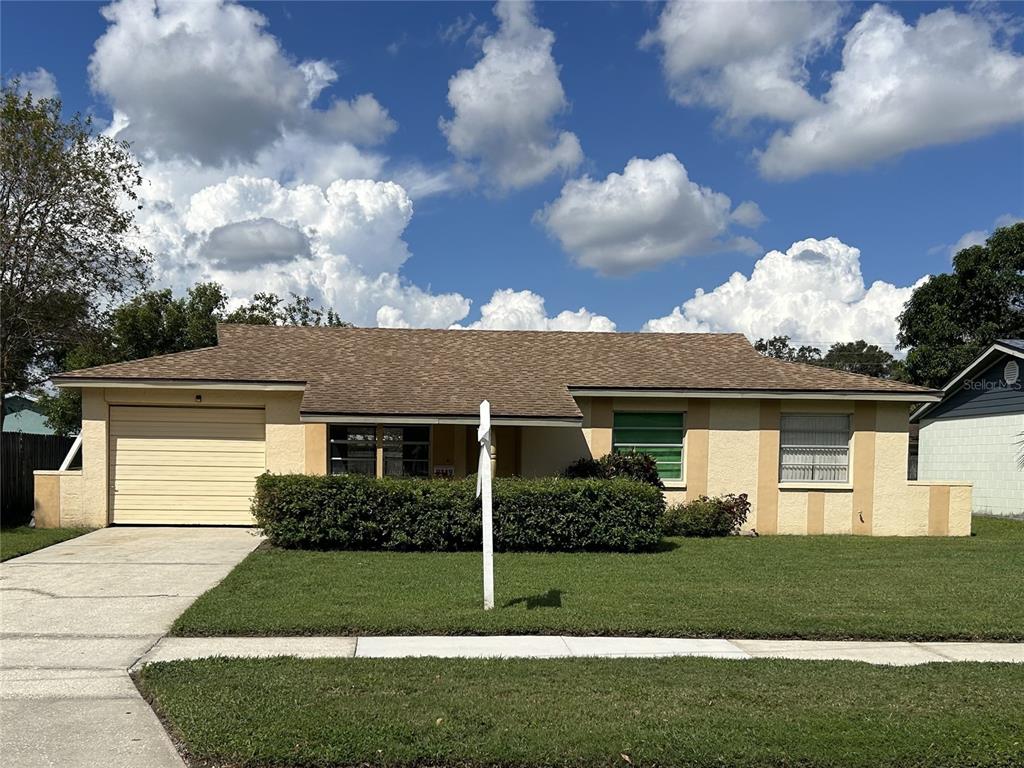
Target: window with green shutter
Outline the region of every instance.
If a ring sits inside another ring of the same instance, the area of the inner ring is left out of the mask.
[[[685,424],[685,413],[616,412],[614,416],[613,443],[613,451],[617,453],[637,452],[651,455],[656,461],[660,477],[664,480],[682,480],[683,474]]]

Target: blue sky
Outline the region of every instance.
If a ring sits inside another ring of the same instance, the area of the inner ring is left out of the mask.
[[[129,141],[155,179],[142,234],[158,259],[156,281],[180,288],[197,279],[221,279],[237,298],[264,288],[308,292],[361,324],[472,325],[498,290],[483,326],[655,330],[740,330],[754,337],[781,332],[815,343],[860,336],[892,345],[895,315],[912,285],[926,274],[949,270],[952,245],[978,241],[997,224],[1024,215],[1024,72],[1020,5],[871,4],[800,6],[781,16],[777,7],[722,8],[644,3],[551,3],[511,6],[502,23],[490,3],[260,3],[233,19],[224,6],[182,11],[173,30],[174,5],[120,4],[104,18],[101,4],[11,2],[2,4],[2,74],[58,89],[66,109],[91,112]],[[307,183],[325,189],[336,178],[373,180],[316,211],[286,192]],[[293,78],[305,62],[322,62],[334,72],[307,103],[294,93]],[[784,73],[784,96],[752,97],[745,90],[768,73]],[[506,181],[531,165],[518,142],[533,143],[553,169]],[[503,76],[526,60],[536,80],[517,96]],[[746,279],[769,250],[780,254],[764,264],[761,280],[714,292],[737,271]],[[262,60],[237,59],[232,42],[277,46]],[[606,182],[609,174],[623,174],[632,157],[640,161],[621,199]],[[768,171],[769,143],[776,133],[797,137]],[[462,71],[467,92],[458,108],[449,103],[451,79]],[[197,135],[174,117],[190,110],[209,125]],[[743,225],[730,218],[745,200],[762,212]],[[254,126],[267,129],[243,148],[233,147],[232,137]],[[372,94],[373,109],[346,111],[358,94]],[[800,130],[816,127],[822,143],[803,145]],[[252,179],[243,195],[226,183],[232,176]],[[334,101],[347,105],[344,114],[325,128]],[[774,32],[752,36],[740,15]],[[497,35],[506,25],[500,52],[484,54]],[[272,79],[267,98],[249,75]],[[218,93],[249,93],[222,105]],[[960,87],[944,69],[968,73]],[[718,49],[700,29],[723,35]],[[207,149],[205,139],[223,129],[223,138]],[[891,89],[880,106],[867,96]],[[348,222],[327,236],[328,220]],[[967,53],[948,53],[968,38]],[[674,194],[693,199],[676,209]],[[795,242],[816,240],[788,254]]]

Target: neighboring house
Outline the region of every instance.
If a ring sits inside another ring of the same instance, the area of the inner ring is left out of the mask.
[[[24,393],[8,393],[3,400],[4,417],[3,422],[3,432],[19,432],[27,434],[54,435],[54,431],[47,425],[45,417],[35,397]]]
[[[83,470],[37,478],[37,522],[94,525],[113,523],[248,524],[254,480],[262,471],[460,477],[474,470],[478,403],[488,398],[495,427],[496,474],[530,477],[557,474],[575,459],[618,451],[647,451],[656,456],[670,502],[723,493],[747,493],[754,507],[748,525],[761,533],[850,533],[872,535],[969,534],[970,486],[965,483],[910,484],[905,479],[909,403],[939,400],[938,391],[760,356],[740,334],[581,333],[291,327],[221,325],[218,346],[71,372],[56,378],[54,383],[83,391]]]
[[[925,404],[912,415],[912,420],[919,424],[918,477],[925,481],[935,478],[966,480],[973,484],[974,512],[999,515],[1024,515],[1024,340],[998,340],[962,372],[945,385],[941,402]]]

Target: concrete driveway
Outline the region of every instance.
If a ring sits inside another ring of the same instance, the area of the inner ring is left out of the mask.
[[[215,528],[119,528],[104,529],[0,564],[0,764],[27,768],[37,766],[128,768],[181,768],[183,764],[160,724],[127,675],[127,669],[165,634],[176,617],[201,594],[216,584],[260,542],[249,529]]]

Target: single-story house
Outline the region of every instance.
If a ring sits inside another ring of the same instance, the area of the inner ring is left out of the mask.
[[[924,404],[913,413],[912,421],[919,424],[918,477],[925,482],[938,477],[968,481],[973,484],[973,508],[976,513],[1000,515],[1024,515],[1024,339],[997,340],[964,370],[943,387],[941,400]]]
[[[3,403],[4,415],[2,432],[19,432],[25,434],[54,435],[54,430],[47,425],[45,416],[37,398],[26,393],[14,392],[4,396]]]
[[[599,457],[613,451],[644,451],[655,455],[670,502],[726,493],[747,493],[754,508],[747,525],[762,534],[969,535],[971,490],[966,482],[906,481],[909,404],[939,400],[936,390],[763,357],[739,334],[575,333],[221,325],[216,347],[69,372],[54,379],[57,386],[80,388],[83,395],[82,470],[37,477],[37,525],[248,524],[254,480],[261,472],[354,473],[382,476],[461,477],[475,470],[475,429],[480,401],[489,399],[495,432],[496,475],[532,477],[557,474],[579,457]]]

